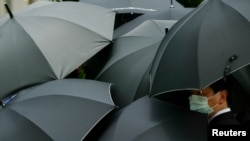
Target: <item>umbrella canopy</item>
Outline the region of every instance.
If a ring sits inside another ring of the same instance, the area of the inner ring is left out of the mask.
[[[113,46],[111,52],[110,58],[101,71],[98,75],[96,79],[102,81],[109,82],[114,84],[112,95],[116,104],[121,107],[125,106],[141,96],[148,94],[149,82],[149,70],[152,61],[160,43],[166,33],[166,28],[170,28],[174,25],[176,21],[160,20],[147,20],[137,27],[128,33],[114,40]]]
[[[109,120],[109,124],[105,126],[102,132],[92,132],[93,136],[98,139],[94,139],[89,137],[86,137],[92,141],[94,140],[103,141],[150,141],[154,140],[161,141],[207,141],[207,119],[206,115],[184,109],[167,103],[154,98],[150,98],[147,96],[145,96],[127,106],[111,116],[111,117],[107,119],[107,123]]]
[[[81,141],[99,121],[115,108],[115,106],[110,95],[110,89],[111,85],[107,83],[90,80],[78,79],[64,79],[62,80],[56,80],[39,85],[35,87],[23,90],[17,93],[15,97],[9,102],[2,102],[6,105],[0,110],[0,140],[5,141],[17,140],[22,141],[35,141],[33,140],[50,141],[54,140],[61,141]]]
[[[113,8],[111,9],[116,12],[115,27],[116,28],[126,23],[138,18],[145,14],[147,14],[139,21],[141,21],[137,26],[142,23],[146,20],[152,20],[150,19],[159,20],[177,20],[181,17],[189,12],[189,11],[194,8],[186,8],[184,7],[179,3],[175,0],[124,0],[80,0],[80,2],[88,3],[97,5],[109,8]],[[162,15],[165,19],[161,19],[157,18],[157,15]],[[136,27],[136,26],[134,26],[130,28],[131,30]],[[118,35],[122,35],[124,34],[120,34]],[[144,19],[143,21],[141,20]]]
[[[113,10],[118,12],[121,13],[133,12],[138,13],[143,13],[150,12],[154,11],[163,10],[167,8],[174,7],[183,7],[180,3],[175,0],[157,0],[151,1],[153,0],[82,0],[78,1],[81,2],[93,4],[109,8],[113,8]]]
[[[85,62],[95,54],[109,44],[112,39],[115,14],[109,9],[93,5],[75,2],[60,2],[60,3],[45,1],[39,1],[22,10],[16,12],[12,14],[10,10],[10,17],[7,15],[0,20],[0,64],[1,68],[0,73],[1,80],[0,81],[0,98],[7,94],[19,89],[25,87],[50,80],[58,79],[62,79],[83,63]]]
[[[250,20],[250,7],[249,9],[250,5],[250,1],[248,0],[223,0],[223,2],[229,5],[233,8],[235,9],[247,19],[248,19],[249,22]]]
[[[208,0],[210,1],[205,1],[195,10],[177,22],[163,40],[153,64],[152,71],[151,95],[155,95],[177,90],[198,89],[202,89],[210,84],[243,67],[250,63],[250,55],[249,57],[250,49],[250,24],[247,19],[229,5],[220,0]]]
[[[179,7],[181,8],[176,7],[172,8],[167,8],[166,6],[166,9],[158,11],[150,12],[151,13],[146,13],[132,20],[125,23],[119,27],[115,29],[114,34],[114,38],[117,38],[128,32],[132,30],[141,24],[145,21],[148,20],[153,20],[151,19],[158,20],[179,20],[186,15],[191,12],[195,8],[187,8]]]
[[[239,70],[232,74],[235,78],[247,92],[250,96],[250,86],[249,88],[250,84],[250,65],[247,66]]]

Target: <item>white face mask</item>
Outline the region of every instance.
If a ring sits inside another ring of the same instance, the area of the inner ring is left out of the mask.
[[[218,94],[219,92],[215,94],[215,95],[208,98],[204,96],[196,95],[191,95],[189,98],[190,110],[195,111],[206,114],[209,114],[213,112],[213,108],[214,108],[219,105],[218,103],[212,107],[211,108],[208,104],[208,100],[212,98]]]

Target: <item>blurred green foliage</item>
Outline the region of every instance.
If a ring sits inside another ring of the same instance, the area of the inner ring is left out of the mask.
[[[78,69],[78,78],[82,78],[82,79],[86,78],[86,74],[84,69],[81,65]]]
[[[196,7],[204,0],[176,0],[183,5],[185,7]]]

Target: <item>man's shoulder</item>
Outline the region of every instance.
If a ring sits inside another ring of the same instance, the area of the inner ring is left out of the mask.
[[[240,123],[236,118],[233,113],[234,112],[229,111],[227,112],[225,112],[215,117],[211,120],[209,124],[212,125],[240,125]]]

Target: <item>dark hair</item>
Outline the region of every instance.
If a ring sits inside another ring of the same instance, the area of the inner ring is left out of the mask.
[[[229,79],[231,80],[228,76],[227,79],[221,79],[210,85],[210,86],[213,90],[215,94],[216,93],[221,90],[227,90],[228,95],[227,96],[227,102],[230,107],[232,103],[232,97],[231,90],[229,84],[230,86]]]
[[[228,86],[227,81],[223,80],[225,79],[221,79],[219,80],[209,86],[213,89],[214,93],[216,93],[221,90],[228,90]]]

